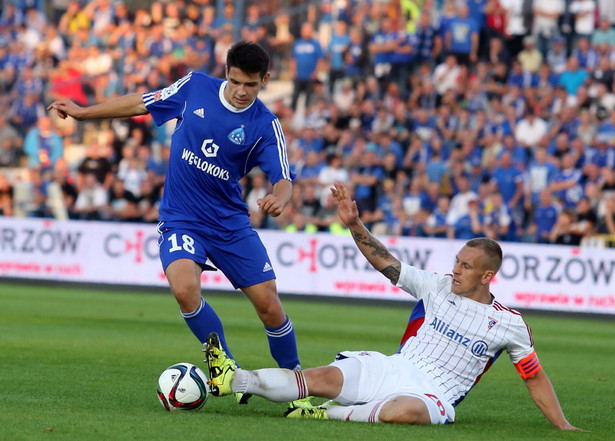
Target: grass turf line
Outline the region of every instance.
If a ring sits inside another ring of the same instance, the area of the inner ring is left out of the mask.
[[[552,428],[534,405],[511,363],[503,355],[457,409],[457,424],[441,427],[410,427],[326,421],[290,421],[280,417],[286,406],[256,397],[246,406],[238,406],[232,397],[212,398],[197,412],[165,412],[156,399],[156,381],[162,370],[176,362],[187,361],[203,367],[201,347],[183,322],[171,295],[122,292],[72,287],[0,284],[0,441],[55,440],[171,440],[180,439],[269,440],[368,439],[372,441],[399,439],[460,440],[612,440],[614,422],[615,322],[585,318],[525,316],[534,333],[537,352],[554,385],[570,423],[592,431],[588,433],[564,433]],[[340,350],[374,349],[387,353],[395,352],[412,306],[401,307],[327,303],[285,298],[284,305],[295,326],[303,367],[328,364]],[[239,292],[207,297],[222,318],[233,353],[244,368],[274,367],[263,329],[248,301]]]

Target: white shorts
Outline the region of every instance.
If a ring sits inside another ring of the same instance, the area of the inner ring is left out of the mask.
[[[346,351],[339,354],[337,359],[331,365],[341,370],[344,380],[340,394],[335,400],[341,404],[352,405],[376,401],[388,401],[400,396],[409,396],[421,399],[426,405],[430,414],[432,424],[443,424],[455,422],[455,411],[452,405],[448,403],[439,387],[429,378],[407,360],[400,356],[387,356],[379,352],[365,351],[358,352],[352,351]]]

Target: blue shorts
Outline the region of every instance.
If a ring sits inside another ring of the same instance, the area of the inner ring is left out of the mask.
[[[172,261],[184,258],[192,260],[198,264],[205,270],[221,270],[232,284],[235,289],[252,286],[275,278],[275,274],[266,250],[256,231],[250,228],[233,232],[224,238],[204,232],[180,227],[170,226],[162,221],[158,226],[158,242],[160,259],[164,271]],[[214,266],[208,265],[208,259]]]

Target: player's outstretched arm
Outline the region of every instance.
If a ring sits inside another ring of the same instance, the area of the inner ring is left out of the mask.
[[[524,380],[530,394],[534,402],[547,419],[556,427],[562,430],[583,430],[573,426],[567,421],[561,408],[555,392],[549,379],[544,370],[540,370],[538,373]]]
[[[338,214],[343,223],[350,229],[352,236],[360,251],[367,259],[374,268],[382,273],[395,284],[398,281],[401,269],[401,262],[391,254],[385,246],[368,230],[360,219],[358,209],[355,201],[351,199],[349,192],[343,184],[339,183],[335,183],[331,190],[334,199],[338,207]]]
[[[86,107],[82,107],[68,99],[64,99],[55,101],[48,106],[47,110],[55,109],[60,117],[63,119],[70,116],[77,120],[84,120],[112,118],[130,117],[149,113],[143,101],[142,94],[138,93],[132,93],[112,100]]]

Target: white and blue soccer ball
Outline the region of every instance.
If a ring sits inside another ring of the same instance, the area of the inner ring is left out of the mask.
[[[173,365],[164,370],[159,378],[157,390],[159,399],[164,408],[169,411],[174,410],[197,410],[203,407],[209,396],[209,389],[207,377],[199,367],[189,363],[181,362]]]

